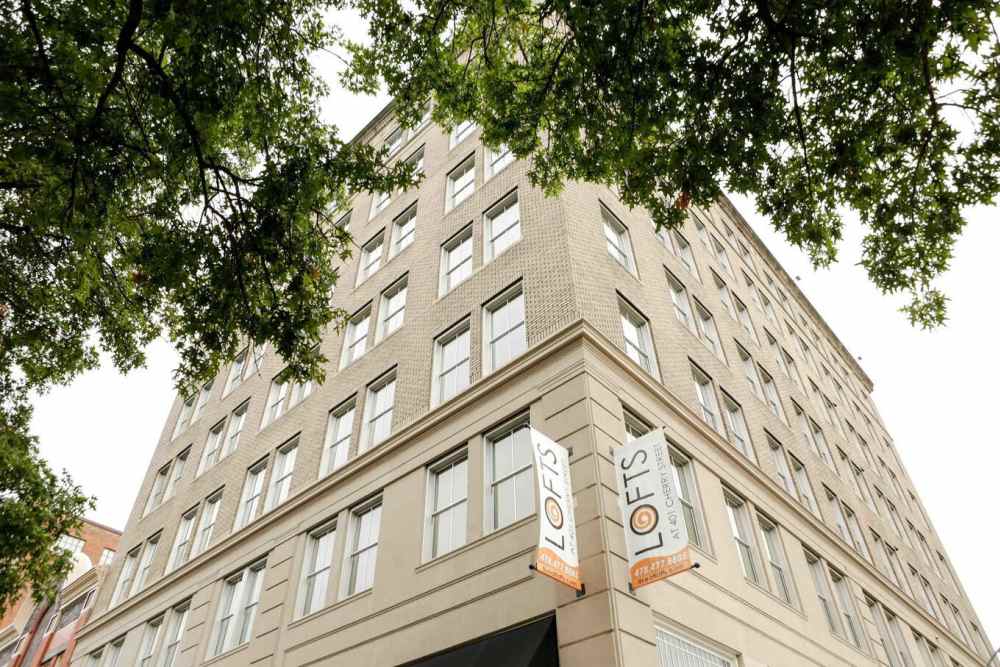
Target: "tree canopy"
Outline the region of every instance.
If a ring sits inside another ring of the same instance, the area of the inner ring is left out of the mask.
[[[272,344],[296,376],[323,379],[324,360],[313,351],[324,331],[344,321],[328,298],[354,242],[329,213],[350,191],[386,191],[411,184],[415,174],[403,163],[389,164],[385,151],[346,140],[319,116],[319,103],[330,90],[309,59],[318,50],[340,50],[349,62],[344,81],[353,92],[388,88],[403,123],[415,123],[430,100],[438,123],[475,120],[489,145],[508,144],[518,157],[530,159],[533,181],[554,193],[567,178],[614,184],[626,204],[646,207],[659,225],[677,225],[690,203],[709,204],[725,189],[751,195],[776,228],[822,267],[835,260],[845,208],[856,211],[866,229],[862,264],[878,289],[913,296],[906,312],[916,325],[939,326],[946,318],[946,299],[934,282],[948,266],[968,206],[992,203],[1000,186],[1000,49],[996,0],[912,0],[905,2],[730,0],[612,0],[582,4],[568,0],[200,0],[0,0],[0,409],[11,433],[23,434],[29,396],[96,366],[102,349],[122,372],[143,364],[145,345],[166,334],[181,352],[177,383],[186,392],[213,373],[247,341]],[[326,20],[331,10],[355,11],[368,21],[369,34],[344,36]],[[17,450],[25,466],[39,463],[26,441]]]

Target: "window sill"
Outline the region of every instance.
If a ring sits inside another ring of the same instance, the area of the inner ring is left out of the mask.
[[[472,541],[453,550],[435,557],[422,563],[415,568],[414,573],[420,573],[430,569],[435,566],[466,553],[480,546],[517,530],[537,519],[537,514],[532,514],[500,529],[495,530],[486,533]]]
[[[373,588],[372,588],[352,594],[333,603],[294,620],[287,625],[289,629],[302,625],[321,616],[354,602],[364,597],[372,594]]]
[[[202,664],[211,664],[225,659],[242,651],[247,649],[250,644],[250,640],[238,646],[206,659]]]

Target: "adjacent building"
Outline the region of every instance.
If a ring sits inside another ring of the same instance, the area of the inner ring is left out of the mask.
[[[872,381],[728,200],[692,211],[676,232],[657,232],[643,210],[629,209],[605,186],[574,182],[553,198],[530,186],[526,165],[505,150],[482,146],[476,126],[400,128],[388,107],[358,136],[423,169],[422,185],[404,192],[359,194],[336,216],[359,244],[332,299],[351,316],[344,331],[329,331],[320,349],[329,361],[323,386],[290,381],[272,351],[248,347],[196,395],[177,398],[123,534],[123,547],[73,660],[85,667],[231,665],[560,665],[965,667],[985,664],[989,643],[900,459],[897,448],[871,399]],[[649,429],[664,429],[700,568],[633,592],[628,587],[611,451]],[[585,596],[528,570],[537,538],[536,502],[527,432],[529,424],[570,449]]]
[[[121,535],[119,531],[85,519],[80,529],[74,533],[61,536],[58,546],[71,552],[75,565],[54,598],[37,603],[33,599],[29,590],[0,616],[0,667],[62,667],[70,664],[76,642],[76,634],[89,618],[99,588],[106,578],[108,568],[116,553]]]

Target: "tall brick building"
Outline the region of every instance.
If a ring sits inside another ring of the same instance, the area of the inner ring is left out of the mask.
[[[551,199],[529,185],[526,165],[480,143],[476,127],[401,129],[387,108],[357,139],[388,145],[396,158],[421,164],[426,178],[412,191],[356,196],[340,218],[360,245],[332,298],[353,317],[345,331],[327,334],[321,348],[329,363],[323,386],[285,382],[282,361],[268,350],[246,349],[198,394],[175,404],[135,503],[112,574],[115,585],[103,588],[74,665],[521,665],[816,666],[968,667],[985,664],[988,642],[873,403],[867,375],[728,200],[692,214],[678,233],[658,234],[642,210],[629,210],[604,186],[573,182]],[[653,427],[665,430],[700,568],[630,593],[610,451]],[[581,596],[528,570],[537,537],[536,509],[526,430],[529,425],[572,449],[571,461],[585,595]]]

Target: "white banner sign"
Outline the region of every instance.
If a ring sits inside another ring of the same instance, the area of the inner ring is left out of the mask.
[[[568,450],[532,428],[531,437],[540,505],[539,520],[540,531],[538,548],[535,556],[534,569],[578,591],[583,589],[580,574]]]
[[[655,430],[615,450],[615,467],[629,563],[629,579],[633,590],[686,570],[692,568],[687,529],[664,434],[661,430]]]

